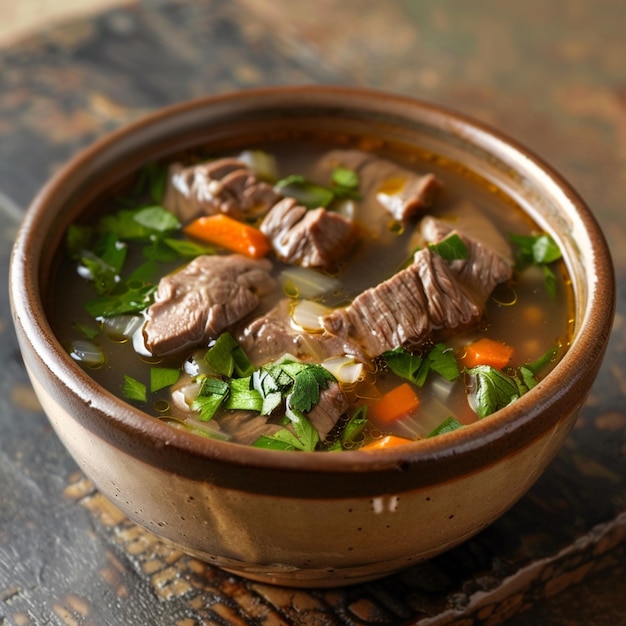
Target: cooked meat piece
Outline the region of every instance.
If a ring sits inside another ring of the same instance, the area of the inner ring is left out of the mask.
[[[260,226],[260,230],[268,237],[278,258],[288,263],[334,271],[342,258],[352,245],[354,238],[353,224],[342,216],[322,208],[308,210],[292,198],[284,198],[276,204],[265,217]]]
[[[282,299],[272,310],[248,323],[238,334],[236,338],[256,367],[271,361],[275,361],[287,353],[303,361],[322,361],[327,358],[348,354],[364,360],[362,353],[357,345],[340,339],[327,333],[308,333],[291,326],[290,303],[289,299]]]
[[[270,436],[283,429],[282,425],[271,422],[269,416],[260,415],[253,411],[236,410],[226,412],[219,420],[222,431],[227,433],[232,437],[230,441],[247,445],[251,445],[262,436]]]
[[[321,176],[328,176],[335,167],[345,167],[358,173],[361,181],[360,192],[365,198],[373,197],[398,221],[405,221],[415,216],[431,205],[443,185],[433,173],[417,174],[377,155],[357,150],[333,150],[323,156],[318,166]]]
[[[485,301],[496,285],[509,280],[512,274],[512,267],[513,261],[510,249],[505,242],[498,241],[498,248],[503,253],[498,253],[474,237],[467,236],[464,232],[456,229],[456,224],[428,216],[422,220],[421,231],[424,238],[428,241],[437,243],[454,233],[458,235],[467,246],[469,254],[467,259],[457,259],[449,263],[450,269],[460,283],[467,289],[474,293],[477,301]],[[488,223],[483,225],[484,232],[488,231]],[[497,235],[492,233],[489,237],[493,240]]]
[[[451,330],[471,324],[482,316],[484,303],[478,303],[470,293],[464,289],[452,272],[447,262],[428,248],[423,248],[415,254],[414,263],[399,272],[386,281],[360,294],[349,306],[334,311],[323,319],[323,325],[326,331],[344,340],[357,342],[370,357],[378,356],[383,352],[402,345],[411,346],[419,344],[434,330]]]
[[[275,191],[271,185],[258,179],[255,173],[243,162],[233,158],[223,158],[217,160],[188,167],[176,163],[171,166],[164,202],[164,206],[176,214],[182,221],[186,222],[201,215],[209,215],[219,213],[225,213],[237,218],[262,217],[282,196]]]
[[[148,309],[144,332],[145,346],[153,355],[163,355],[188,347],[205,344],[253,311],[259,303],[259,298],[275,288],[275,280],[270,276],[271,264],[268,260],[253,260],[240,255],[222,256],[200,256],[178,271],[163,277],[159,283],[154,302]]]
[[[315,405],[307,415],[308,419],[317,431],[322,441],[334,427],[342,415],[347,411],[350,406],[349,402],[341,390],[338,383],[332,381],[326,389],[321,390],[319,402]]]

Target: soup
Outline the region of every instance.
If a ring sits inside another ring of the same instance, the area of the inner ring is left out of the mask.
[[[69,352],[101,385],[157,418],[202,436],[273,449],[310,451],[373,450],[439,435],[483,419],[519,398],[545,376],[567,349],[573,323],[571,286],[557,246],[513,201],[474,174],[432,155],[372,149],[365,141],[339,146],[305,139],[276,142],[226,154],[196,152],[144,167],[123,191],[99,199],[86,222],[72,225],[67,234],[67,249],[57,274],[52,319],[54,330]],[[66,302],[81,303],[68,312]]]

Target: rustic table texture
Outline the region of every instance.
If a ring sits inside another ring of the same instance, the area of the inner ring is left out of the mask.
[[[620,287],[626,273],[626,227],[623,216],[626,192],[626,8],[621,0],[564,0],[505,3],[494,0],[389,0],[380,3],[351,0],[147,0],[50,27],[0,50],[0,262],[6,271],[13,237],[25,208],[48,177],[69,157],[101,135],[161,106],[199,96],[264,85],[318,83],[360,85],[406,94],[446,105],[503,130],[554,165],[585,197],[607,234]],[[31,390],[15,343],[3,270],[0,310],[0,624],[107,625],[350,625],[389,624],[442,625],[626,625],[626,376],[624,357],[626,302],[620,288],[614,331],[603,368],[576,425],[560,453],[536,485],[511,511],[469,542],[433,560],[376,582],[331,590],[297,590],[247,582],[172,549],[125,518],[81,474],[55,437]]]

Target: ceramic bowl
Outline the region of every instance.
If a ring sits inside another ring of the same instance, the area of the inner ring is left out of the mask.
[[[156,113],[106,137],[76,157],[45,186],[29,208],[13,250],[10,273],[12,310],[23,357],[35,390],[59,438],[88,478],[128,517],[184,551],[227,570],[252,579],[291,586],[334,586],[374,579],[432,557],[470,538],[505,512],[531,487],[561,446],[597,374],[611,330],[615,295],[613,270],[605,240],[588,206],[552,168],[502,134],[447,110],[407,98],[351,88],[295,87],[249,91],[192,101]],[[223,149],[252,143],[257,139],[286,136],[302,128],[325,134],[363,134],[376,141],[399,141],[425,149],[476,172],[518,202],[560,245],[573,280],[576,320],[571,348],[543,382],[507,408],[472,426],[441,436],[378,452],[296,453],[264,450],[201,438],[152,418],[105,391],[69,358],[52,331],[46,317],[50,271],[65,229],[98,194],[144,162],[201,144]]]

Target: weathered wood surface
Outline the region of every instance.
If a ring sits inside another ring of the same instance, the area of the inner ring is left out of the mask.
[[[363,3],[356,0],[176,0],[141,3],[50,29],[0,52],[0,266],[7,267],[10,246],[22,211],[49,175],[70,155],[104,133],[158,107],[196,96],[258,85],[316,82],[365,85],[416,96],[455,108],[502,129],[553,163],[590,203],[607,234],[620,284],[626,272],[626,229],[623,216],[626,162],[626,13],[620,0],[502,3],[495,0]],[[529,494],[489,529],[462,546],[427,563],[374,583],[329,591],[308,591],[273,588],[232,577],[171,549],[124,518],[81,475],[52,432],[29,387],[12,330],[4,270],[0,295],[0,349],[3,366],[0,388],[0,624],[180,624],[458,624],[498,624],[515,615],[510,624],[626,624],[626,398],[624,296],[620,290],[614,334],[600,376],[564,448]]]

